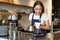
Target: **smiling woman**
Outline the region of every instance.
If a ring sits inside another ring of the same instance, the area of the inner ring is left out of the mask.
[[[40,1],[36,1],[33,6],[33,10],[32,11],[34,12],[29,15],[30,26],[34,27],[34,33],[33,31],[34,35],[35,36],[39,36],[43,38],[44,38],[48,35],[45,35],[48,33],[47,30],[50,30],[50,26],[49,19],[47,15],[44,11],[45,8],[44,7],[43,3]],[[29,29],[26,27],[24,27],[25,31]],[[40,26],[35,26],[38,25]],[[25,28],[26,28],[26,29],[25,30]]]

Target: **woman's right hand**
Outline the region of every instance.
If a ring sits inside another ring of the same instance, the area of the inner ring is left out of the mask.
[[[29,29],[27,28],[29,27],[25,26],[23,28],[25,31]]]

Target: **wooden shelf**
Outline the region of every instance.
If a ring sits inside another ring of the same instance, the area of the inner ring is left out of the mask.
[[[23,5],[11,3],[3,2],[0,1],[0,4],[5,4],[17,6],[24,7],[33,8],[30,6]]]

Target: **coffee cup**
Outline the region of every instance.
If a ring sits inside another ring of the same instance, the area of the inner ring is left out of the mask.
[[[36,29],[40,29],[40,22],[35,22],[34,26],[35,26]]]

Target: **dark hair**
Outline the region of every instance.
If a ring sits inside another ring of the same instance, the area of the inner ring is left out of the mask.
[[[44,11],[44,7],[42,2],[40,1],[36,1],[33,6],[33,10],[32,8],[33,12],[34,13],[35,13],[34,8],[36,5],[40,5],[42,8],[42,12],[41,13],[45,12]]]

